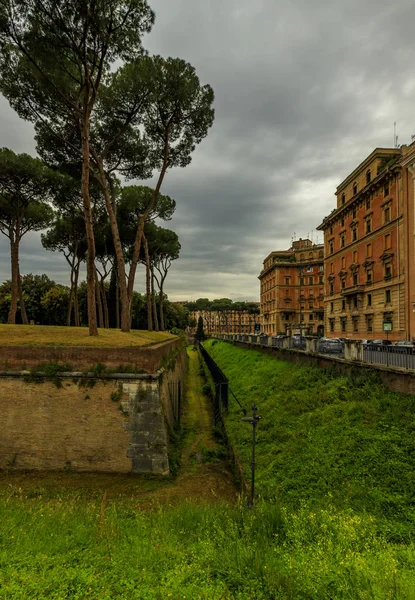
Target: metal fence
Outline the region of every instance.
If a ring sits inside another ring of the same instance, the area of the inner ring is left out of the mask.
[[[216,363],[203,346],[201,343],[198,347],[211,375],[215,385],[215,392],[213,400],[214,402],[214,419],[216,424],[222,419],[222,411],[228,411],[229,384],[228,380]]]
[[[363,347],[361,358],[363,363],[382,365],[395,368],[400,368],[408,370],[415,370],[415,352],[412,348],[395,346],[391,345],[387,346],[373,346],[367,345]],[[295,336],[283,338],[262,335],[246,334],[218,334],[216,337],[227,340],[240,342],[263,347],[281,348],[295,350],[306,350],[306,342],[304,338]],[[317,344],[316,351],[322,354],[328,354],[342,358],[344,357],[344,345],[342,352],[334,352],[329,348],[324,349],[324,343],[320,348]]]
[[[363,361],[369,363],[401,368],[409,370],[415,370],[415,355],[413,352],[412,348],[404,348],[396,346],[375,346],[371,347],[370,345],[363,348]]]
[[[181,400],[182,394],[181,381],[179,380],[173,382],[169,382],[168,387],[169,395],[169,399],[172,413],[174,421],[177,425],[180,425],[181,415]]]

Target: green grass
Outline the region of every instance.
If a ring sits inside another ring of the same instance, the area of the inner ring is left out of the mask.
[[[188,437],[182,467],[176,482],[182,488],[180,504],[143,503],[139,485],[130,477],[121,489],[115,476],[93,486],[93,477],[69,473],[73,485],[36,485],[36,473],[31,484],[25,476],[4,476],[0,491],[0,599],[56,599],[145,600],[178,599],[233,600],[415,600],[414,493],[414,398],[388,392],[371,376],[338,377],[332,372],[285,363],[254,351],[243,350],[221,342],[207,342],[208,349],[230,379],[233,391],[248,408],[256,401],[262,418],[258,427],[257,464],[257,504],[250,510],[243,501],[236,505],[190,500],[196,484],[191,453],[198,434],[197,427]],[[249,475],[251,427],[243,422],[233,400],[226,422],[227,432]],[[221,459],[208,444],[199,449],[203,460]],[[147,479],[144,483],[151,490],[160,486],[160,480]],[[195,378],[191,398],[203,384]]]
[[[10,325],[0,324],[0,346],[13,346],[17,345],[30,346],[82,346],[107,347],[143,346],[162,342],[176,337],[167,332],[154,332],[133,330],[128,333],[124,333],[119,330],[111,329],[99,329],[99,336],[89,336],[88,327],[43,326],[39,325]]]
[[[218,600],[233,599],[370,599],[415,598],[413,568],[415,554],[413,546],[391,545],[378,535],[370,516],[357,516],[351,511],[332,512],[327,510],[309,511],[306,507],[295,512],[262,503],[255,510],[218,504],[214,506],[185,503],[175,508],[143,512],[126,502],[106,503],[91,500],[82,502],[76,497],[63,496],[50,500],[32,499],[15,496],[1,499],[0,542],[0,597],[17,599],[80,598],[157,600],[171,598]]]
[[[369,513],[374,516],[390,540],[412,540],[415,536],[415,397],[387,391],[378,381],[375,373],[368,375],[357,372],[353,377],[339,376],[334,372],[319,368],[295,365],[255,351],[237,348],[228,343],[211,341],[205,345],[230,380],[231,387],[240,401],[248,408],[256,401],[262,419],[258,426],[256,461],[257,465],[257,492],[265,499],[283,504],[295,510],[304,502],[311,507],[334,506],[342,510],[347,509]],[[231,400],[230,413],[226,420],[227,432],[243,464],[245,472],[249,477],[252,427],[241,423],[237,405]]]

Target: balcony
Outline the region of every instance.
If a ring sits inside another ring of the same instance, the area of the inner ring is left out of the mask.
[[[363,285],[352,285],[340,290],[341,295],[344,296],[348,296],[358,294],[363,294],[364,292],[365,286]]]

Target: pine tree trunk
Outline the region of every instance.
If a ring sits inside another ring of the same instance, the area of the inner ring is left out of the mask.
[[[125,265],[124,258],[114,206],[113,199],[111,196],[106,175],[103,168],[102,163],[97,157],[96,161],[100,172],[100,182],[104,195],[106,208],[110,223],[112,236],[117,264],[117,271],[119,279],[119,286],[121,310],[121,330],[125,332],[130,331],[131,316],[130,315],[130,304],[127,289]]]
[[[74,295],[74,276],[76,256],[76,252],[75,252],[71,262],[70,264],[71,268],[70,279],[70,294],[68,303],[67,322],[67,323],[68,328],[71,324],[71,318],[73,305]]]
[[[108,329],[109,327],[109,316],[108,305],[105,287],[104,279],[101,279],[101,291],[103,303],[104,315],[104,327]]]
[[[127,289],[130,308],[131,307],[135,276],[140,254],[141,245],[144,235],[144,225],[147,218],[156,205],[159,193],[167,170],[168,164],[169,147],[168,146],[168,130],[165,134],[163,157],[163,163],[150,205],[148,207],[145,214],[140,218],[135,241],[134,246],[133,254],[131,262],[128,280],[128,287]]]
[[[94,336],[98,335],[96,307],[95,280],[95,246],[92,211],[89,190],[90,151],[89,142],[89,114],[87,108],[83,117],[82,128],[82,153],[83,157],[82,168],[82,186],[83,206],[85,222],[87,243],[87,298],[89,335]]]
[[[152,311],[151,290],[151,284],[150,261],[147,241],[145,236],[143,234],[143,243],[145,252],[146,272],[146,283],[147,305],[147,323],[148,327],[146,328],[150,331],[153,331]]]
[[[154,280],[153,268],[150,264],[151,276],[151,291],[152,303],[153,313],[154,329],[155,331],[159,331],[159,325],[158,320],[157,309],[155,293]]]
[[[98,319],[99,327],[102,328],[104,327],[103,312],[103,308],[101,294],[100,287],[97,273],[95,268],[95,280],[96,298],[98,309]]]
[[[11,302],[8,317],[7,324],[16,324],[16,316],[18,300],[18,278],[19,274],[18,261],[18,242],[13,239],[10,240],[11,252]]]
[[[23,293],[22,286],[20,271],[19,266],[18,267],[18,288],[19,300],[22,322],[24,325],[28,325],[29,323],[25,306],[24,297]]]
[[[162,282],[160,288],[159,292],[160,296],[159,301],[160,323],[160,331],[165,331],[164,316],[164,312],[163,293],[163,286]]]
[[[78,261],[78,263],[75,270],[74,289],[74,314],[75,326],[78,327],[80,326],[79,303],[78,298],[78,284],[79,274],[80,264]]]

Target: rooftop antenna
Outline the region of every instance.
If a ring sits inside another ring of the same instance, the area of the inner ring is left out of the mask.
[[[394,148],[398,148],[398,135],[396,133],[396,122],[394,122]]]

